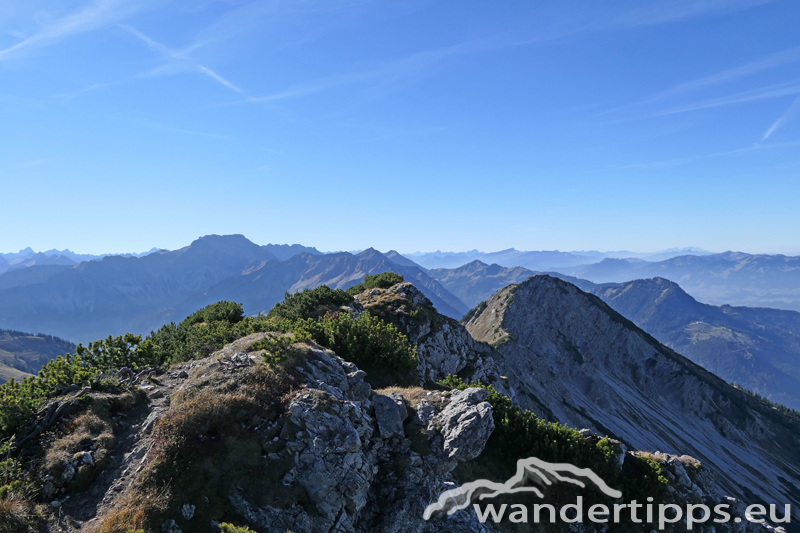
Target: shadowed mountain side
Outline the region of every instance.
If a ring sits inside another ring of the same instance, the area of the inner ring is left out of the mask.
[[[727,383],[660,343],[597,298],[560,279],[548,276],[535,276],[520,284],[504,288],[471,313],[466,327],[477,340],[491,342],[504,357],[500,368],[509,378],[521,404],[577,428],[585,427],[621,439],[642,450],[686,453],[714,468],[725,491],[752,503],[760,500],[778,504],[800,504],[800,419],[782,413]],[[546,411],[528,398],[529,394],[545,404]]]
[[[442,268],[430,270],[428,273],[448,290],[468,306],[472,307],[485,300],[499,290],[511,284],[518,283],[538,273],[521,267],[506,268],[496,264],[488,265],[478,260],[469,263],[454,269],[446,269]]]
[[[160,251],[140,258],[110,257],[69,267],[33,267],[0,275],[0,327],[22,330],[46,331],[71,340],[84,342],[125,332],[146,333],[168,322],[180,320],[197,308],[222,299],[244,302],[247,313],[269,310],[286,293],[324,284],[345,288],[358,283],[368,274],[395,270],[420,288],[443,314],[459,319],[468,308],[418,267],[396,265],[375,249],[369,249],[355,256],[348,253],[315,255],[303,252],[281,262],[271,253],[240,235],[202,237],[183,249],[172,251]]]
[[[231,299],[243,303],[246,313],[251,314],[267,311],[284,298],[285,292],[294,292],[323,285],[345,289],[362,281],[366,275],[390,271],[396,272],[404,276],[405,280],[414,284],[429,298],[439,312],[453,318],[461,318],[467,307],[433,279],[416,267],[408,267],[396,264],[374,249],[369,249],[355,255],[345,252],[318,256],[302,253],[286,261],[265,261],[250,265],[238,276],[231,277],[209,288],[201,294],[194,295],[179,304],[176,310],[176,316],[182,316],[201,305],[221,299]]]
[[[45,363],[60,355],[73,352],[76,348],[74,344],[49,335],[24,333],[19,331],[5,330],[0,330],[0,383],[4,382],[11,378],[18,379],[38,372]]]
[[[62,255],[48,255],[44,253],[37,253],[28,257],[27,257],[20,261],[10,265],[7,270],[13,270],[22,269],[34,266],[49,265],[65,265],[69,266],[77,264],[74,260]]]
[[[286,260],[301,253],[308,253],[314,255],[322,255],[322,252],[313,247],[308,247],[298,244],[287,245],[268,244],[261,247],[273,255],[280,260]]]
[[[596,295],[624,316],[665,344],[729,382],[735,382],[772,400],[800,410],[800,313],[775,309],[723,306],[714,306],[698,302],[674,283],[661,277],[623,283],[598,285],[584,280],[574,281],[581,289]]]
[[[160,251],[140,258],[111,256],[98,261],[84,262],[72,267],[50,267],[46,272],[39,266],[0,275],[0,292],[0,326],[9,329],[44,331],[75,341],[84,341],[128,331],[145,332],[162,322],[158,318],[154,321],[147,317],[155,315],[165,319],[171,315],[158,310],[170,307],[193,292],[200,291],[242,271],[248,265],[257,261],[274,259],[273,255],[240,235],[226,236],[213,235],[200,238],[187,247],[172,252]],[[16,277],[11,283],[4,283],[5,278],[12,275]]]

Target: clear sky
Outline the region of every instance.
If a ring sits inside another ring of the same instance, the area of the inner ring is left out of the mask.
[[[531,1],[486,2],[464,1],[31,0],[0,3],[0,250],[66,248],[85,253],[144,251],[152,247],[177,248],[204,234],[243,233],[256,243],[301,243],[325,250],[366,248],[414,250],[584,249],[649,251],[692,245],[713,250],[800,254],[800,3],[795,0]]]

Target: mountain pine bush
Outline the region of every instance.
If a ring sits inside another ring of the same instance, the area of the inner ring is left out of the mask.
[[[516,472],[516,464],[519,459],[534,457],[553,463],[569,463],[582,468],[590,468],[612,487],[621,490],[627,500],[643,501],[649,496],[660,499],[668,480],[662,475],[660,464],[648,458],[631,455],[626,458],[622,469],[618,463],[611,443],[607,437],[595,442],[587,439],[578,431],[566,425],[543,420],[530,411],[514,406],[509,398],[499,393],[491,386],[478,383],[467,384],[460,377],[450,375],[439,383],[446,387],[461,390],[471,387],[480,387],[489,391],[488,402],[492,405],[495,428],[479,461],[488,459],[500,463],[504,472],[509,477]]]
[[[405,282],[402,275],[392,272],[385,272],[379,274],[367,275],[362,283],[353,286],[347,289],[347,294],[354,296],[365,290],[377,288],[387,289],[396,284]]]

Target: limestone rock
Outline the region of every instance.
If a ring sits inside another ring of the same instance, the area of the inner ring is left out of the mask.
[[[381,436],[388,438],[394,436],[400,437],[404,436],[403,425],[403,421],[404,417],[395,399],[389,396],[375,394],[372,399],[378,426]],[[405,411],[405,405],[402,410]]]

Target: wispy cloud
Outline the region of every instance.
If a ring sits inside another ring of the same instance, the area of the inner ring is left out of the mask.
[[[758,143],[747,147],[680,158],[639,163],[610,165],[600,170],[591,171],[592,173],[609,171],[607,170],[646,169],[664,167],[678,166],[702,160],[719,158],[736,155],[757,152],[770,149],[794,148],[800,145],[800,141],[788,141],[790,142],[764,144]]]
[[[800,47],[793,47],[744,64],[679,84],[668,89],[651,95],[634,102],[603,112],[603,115],[639,108],[665,101],[679,96],[711,87],[735,81],[758,73],[790,64],[800,62]]]
[[[416,53],[398,59],[390,60],[378,64],[374,64],[369,68],[353,72],[325,77],[289,87],[282,91],[257,97],[248,98],[245,102],[256,103],[267,103],[303,97],[349,85],[362,84],[370,84],[374,86],[385,85],[395,85],[412,75],[424,73],[425,69],[450,57],[489,50],[513,44],[499,39],[482,39],[463,42],[455,45]]]
[[[177,67],[202,74],[231,90],[243,94],[243,90],[211,69],[193,60],[189,54],[203,45],[197,43],[192,45],[183,50],[173,50],[158,42],[136,29],[127,25],[119,24],[119,27],[125,30],[146,44],[146,45],[165,59],[170,62],[165,66],[150,72],[144,75],[154,75],[165,72],[169,68]]]
[[[745,10],[776,1],[777,0],[671,0],[651,3],[612,18],[607,25],[614,27],[640,27],[667,23],[705,16],[710,16]]]
[[[796,81],[737,93],[722,97],[708,99],[663,110],[654,113],[650,116],[668,115],[717,107],[770,99],[800,94],[800,82]]]
[[[518,32],[492,35],[486,38],[459,43],[448,47],[413,54],[404,58],[389,61],[369,69],[321,78],[289,87],[281,91],[258,97],[249,98],[247,102],[258,103],[273,102],[303,97],[349,85],[368,83],[382,84],[400,81],[410,74],[422,72],[425,68],[451,57],[496,49],[534,44],[561,39],[588,32],[653,25],[702,16],[715,15],[752,8],[775,0],[677,0],[669,2],[663,2],[655,6],[634,9],[615,16],[604,17],[596,22],[586,23],[576,23],[566,27],[538,31],[532,37],[528,31],[526,37],[520,37]],[[729,80],[775,66],[800,60],[800,46],[760,61],[685,84],[658,95],[653,100]]]
[[[52,45],[67,37],[95,30],[121,20],[142,8],[145,2],[133,2],[125,0],[98,0],[87,7],[79,11],[63,17],[43,26],[40,30],[15,44],[0,51],[0,62],[27,50]]]
[[[800,110],[800,97],[797,97],[781,117],[778,118],[763,135],[761,141],[762,142],[766,140],[776,131],[794,118]]]
[[[100,90],[120,84],[122,82],[116,81],[118,82],[99,83],[93,84],[80,90],[74,92],[68,93],[57,94],[52,96],[52,98],[63,99],[69,99],[76,98],[84,94]]]

